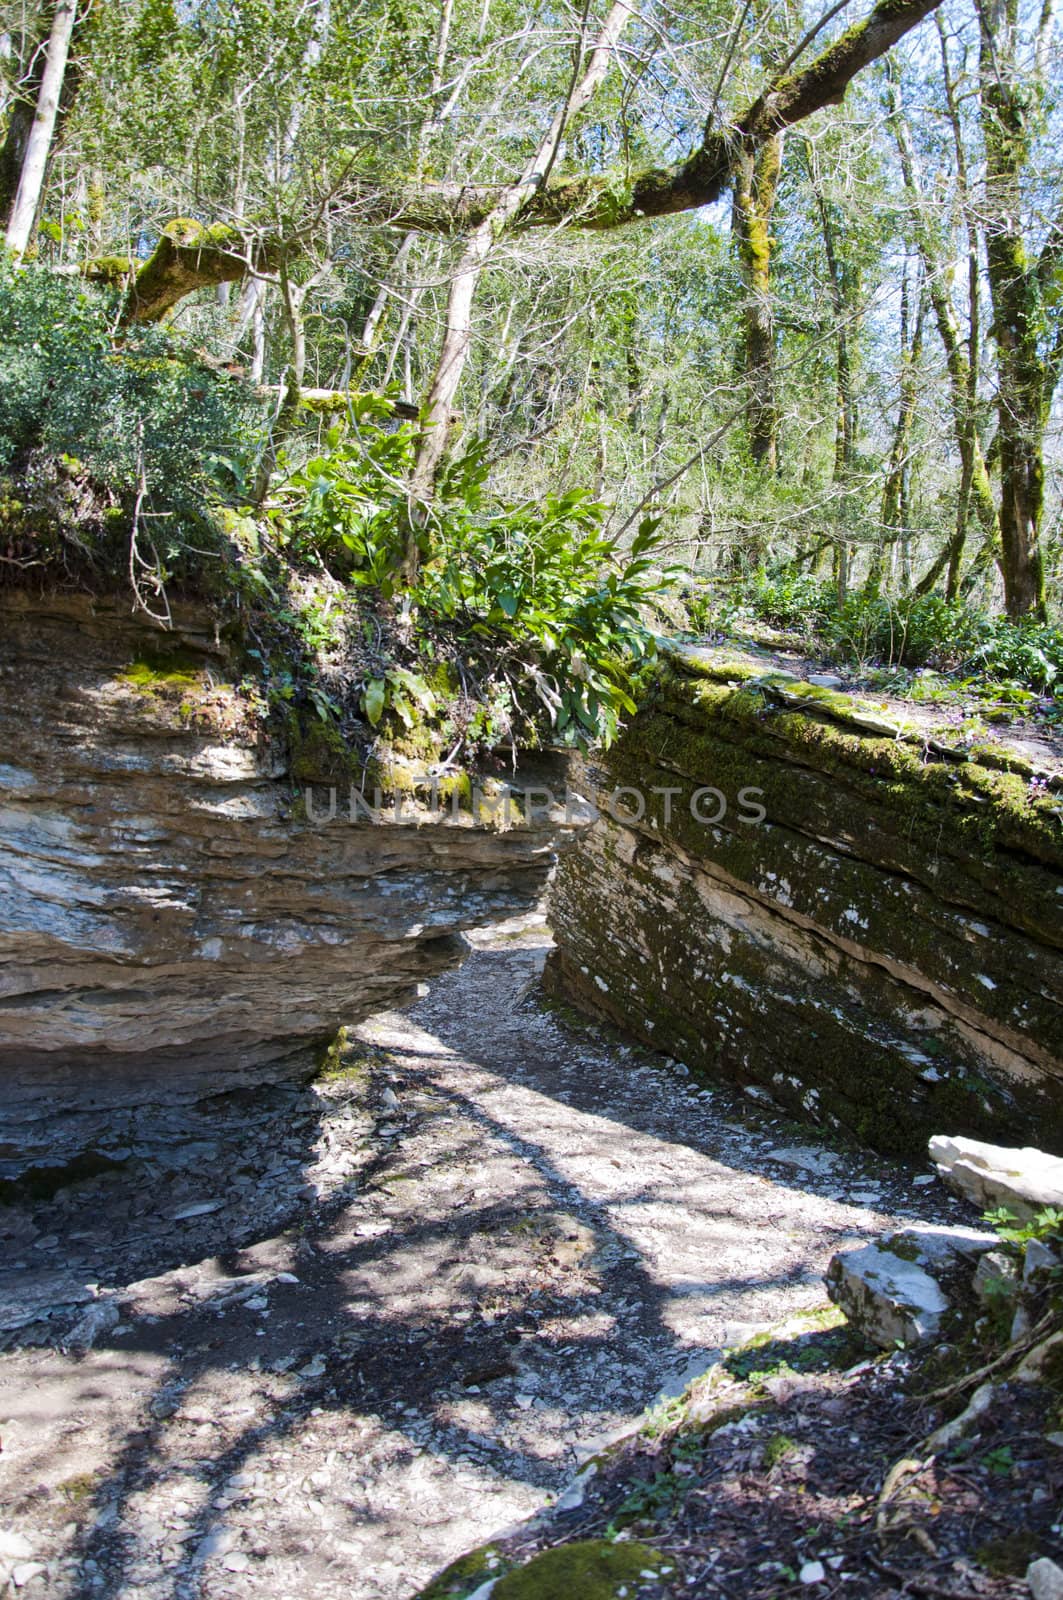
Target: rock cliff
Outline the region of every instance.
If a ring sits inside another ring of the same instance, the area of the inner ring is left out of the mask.
[[[723,1075],[800,1116],[848,1130],[882,1151],[922,1155],[927,1137],[943,1124],[964,1133],[1063,1151],[1063,815],[1059,779],[1013,753],[989,747],[977,755],[941,744],[849,698],[718,650],[672,653],[643,708],[616,746],[572,776],[603,813],[562,867],[551,896],[551,922],[559,945],[546,970],[552,992],[609,1020],[708,1077]]]
[[[559,832],[548,820],[503,831],[473,824],[470,815],[376,825],[348,820],[344,796],[332,821],[315,823],[288,778],[288,751],[265,740],[232,681],[231,661],[205,613],[187,610],[168,634],[129,614],[128,603],[4,592],[0,601],[0,1180],[31,1165],[60,1166],[84,1148],[94,1112],[159,1100],[187,1100],[307,1073],[340,1026],[408,997],[418,984],[462,958],[462,929],[516,915],[537,904],[552,865]]]

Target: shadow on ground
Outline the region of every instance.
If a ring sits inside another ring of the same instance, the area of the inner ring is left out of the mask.
[[[219,1211],[145,1234],[122,1270],[96,1280],[120,1290],[121,1323],[101,1329],[91,1351],[22,1348],[2,1360],[0,1486],[50,1594],[165,1599],[298,1589],[302,1595],[402,1596],[476,1540],[540,1507],[585,1451],[632,1420],[666,1383],[708,1364],[719,1345],[823,1297],[818,1274],[838,1239],[879,1231],[883,1216],[825,1196],[826,1184],[880,1182],[883,1207],[900,1208],[910,1175],[869,1158],[831,1176],[767,1179],[763,1170],[779,1125],[724,1094],[697,1101],[681,1081],[652,1072],[646,1059],[561,1024],[526,996],[536,951],[480,951],[408,1018],[388,1015],[363,1026],[351,1075],[331,1080],[316,1112],[305,1094],[246,1137],[273,1140],[260,1222]],[[185,1202],[166,1187],[167,1212],[229,1199],[241,1168],[228,1163],[229,1133],[204,1143]],[[99,1210],[61,1242],[110,1263],[122,1208],[143,1206],[109,1176]]]

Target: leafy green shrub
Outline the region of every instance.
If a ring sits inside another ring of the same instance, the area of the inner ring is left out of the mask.
[[[417,428],[410,424],[388,429],[394,406],[386,396],[351,394],[347,422],[331,427],[325,437],[325,450],[297,469],[282,461],[282,477],[272,496],[271,520],[293,557],[322,567],[349,582],[374,586],[390,597],[402,558],[407,515],[404,485],[415,459]]]
[[[811,633],[840,658],[862,665],[874,663],[893,668],[918,668],[930,665],[946,671],[959,670],[982,677],[994,684],[1050,695],[1063,680],[1063,629],[990,616],[935,594],[892,597],[854,593],[839,609],[833,589],[805,573],[768,574],[762,568],[738,584],[728,596],[723,621],[751,617],[777,627]],[[695,595],[693,605],[704,608],[703,596]]]
[[[654,552],[659,542],[656,519],[644,520],[626,553],[602,529],[605,508],[581,490],[492,511],[480,508],[474,492],[442,518],[435,557],[425,565],[418,588],[418,600],[433,614],[462,624],[474,637],[504,639],[510,644],[517,668],[529,679],[557,734],[566,742],[614,738],[621,714],[636,710],[630,694],[630,666],[652,651],[652,639],[641,613],[668,581],[654,570]],[[483,483],[478,464],[473,479],[476,490]]]
[[[806,571],[768,575],[764,569],[759,569],[739,586],[735,598],[740,610],[772,626],[784,629],[819,629],[827,621],[833,601],[832,590]]]
[[[854,596],[828,620],[824,635],[840,656],[862,663],[874,660],[890,666],[919,667],[927,666],[976,674],[996,685],[1011,685],[1042,694],[1050,694],[1063,678],[1063,631],[1053,627],[992,617],[932,594],[891,599],[884,597]]]
[[[604,508],[579,489],[535,503],[492,504],[485,491],[487,469],[481,452],[473,448],[445,477],[417,541],[426,553],[416,579],[404,589],[404,602],[419,613],[422,627],[442,624],[494,661],[492,684],[484,699],[482,726],[466,732],[487,744],[515,721],[549,723],[553,737],[567,744],[614,738],[622,714],[635,711],[630,679],[632,668],[653,653],[653,636],[643,614],[669,580],[654,564],[660,538],[656,519],[646,519],[626,551],[603,530]],[[363,397],[353,406],[347,423],[328,432],[325,452],[294,471],[286,468],[272,496],[272,520],[278,539],[297,559],[322,568],[349,585],[371,587],[392,598],[410,531],[407,480],[417,441],[413,428],[387,429],[390,402]],[[417,705],[432,713],[423,680],[390,668],[365,680],[361,708],[374,724],[393,709],[408,726]]]
[[[1017,623],[1005,618],[985,618],[983,624],[982,637],[972,652],[969,663],[995,681],[1016,683],[1040,694],[1052,694],[1063,681],[1063,630],[1045,625]]]
[[[860,594],[852,596],[827,622],[826,637],[841,657],[861,663],[876,661],[892,666],[922,667],[932,662],[941,667],[958,666],[978,644],[982,620],[978,615],[937,595],[909,596],[898,599]]]
[[[1023,1221],[1005,1206],[983,1213],[983,1218],[998,1234],[1003,1244],[1021,1256],[1026,1244],[1032,1241],[1040,1241],[1055,1247],[1063,1244],[1063,1210],[1056,1207],[1048,1206],[1041,1209],[1030,1219]]]
[[[240,487],[257,444],[257,409],[239,383],[224,381],[170,333],[154,326],[116,330],[116,296],[30,264],[18,266],[0,260],[0,470],[32,491],[59,466],[67,478],[92,484],[94,495],[83,496],[85,525],[73,530],[83,548],[102,561],[125,560],[134,503],[139,506],[147,538],[165,568],[180,560],[190,544],[198,557],[208,528],[208,507],[221,491]],[[107,505],[126,514],[92,522],[91,511]]]

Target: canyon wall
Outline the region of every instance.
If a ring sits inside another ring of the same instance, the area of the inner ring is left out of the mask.
[[[976,754],[843,695],[722,650],[675,649],[666,656],[641,711],[612,750],[583,764],[571,779],[603,813],[559,868],[549,914],[557,942],[545,974],[549,992],[617,1025],[709,1080],[728,1079],[799,1117],[843,1130],[884,1151],[924,1157],[927,1136],[942,1129],[1063,1152],[1063,787],[1039,751],[987,747]]]
[[[378,824],[349,820],[344,793],[333,821],[308,819],[304,787],[291,783],[292,740],[269,741],[233,680],[233,662],[205,612],[178,610],[171,632],[131,615],[128,602],[0,592],[0,1180],[73,1159],[117,1106],[193,1099],[309,1073],[340,1026],[411,997],[418,983],[457,963],[464,952],[462,930],[528,911],[538,903],[554,860],[560,831],[548,819],[504,831],[474,824],[469,813]],[[295,742],[301,784],[314,777],[314,737]],[[316,815],[327,814],[327,789],[321,787]]]

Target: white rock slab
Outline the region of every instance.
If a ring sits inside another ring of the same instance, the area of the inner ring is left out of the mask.
[[[1063,1159],[1031,1147],[1017,1148],[1000,1147],[965,1138],[939,1135],[929,1140],[929,1152],[943,1181],[983,1211],[1007,1208],[1023,1220],[1027,1220],[1047,1206],[1063,1207]]]
[[[865,1336],[885,1348],[891,1348],[899,1341],[910,1345],[934,1338],[951,1303],[947,1291],[950,1279],[960,1273],[969,1277],[971,1260],[999,1243],[996,1235],[973,1230],[926,1226],[901,1230],[876,1243],[836,1254],[830,1262],[825,1279],[830,1297]]]

